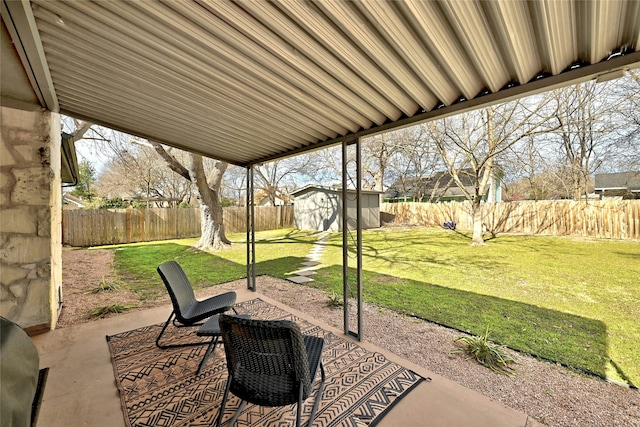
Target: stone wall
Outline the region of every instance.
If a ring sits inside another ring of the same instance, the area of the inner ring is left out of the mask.
[[[17,323],[31,334],[42,332],[54,328],[57,319],[62,277],[61,254],[61,192],[60,169],[60,118],[58,114],[45,111],[24,111],[0,106],[1,122],[0,145],[0,315]]]

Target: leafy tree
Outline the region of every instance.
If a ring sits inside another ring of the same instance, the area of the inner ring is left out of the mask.
[[[129,207],[129,204],[121,198],[120,197],[116,197],[116,198],[102,200],[102,201],[98,208],[101,209],[124,209]]]
[[[79,163],[78,178],[78,182],[71,192],[69,193],[84,200],[91,201],[96,194],[94,188],[94,184],[96,180],[96,172],[94,167],[86,160],[84,160]]]

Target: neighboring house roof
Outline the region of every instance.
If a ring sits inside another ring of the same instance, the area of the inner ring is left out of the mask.
[[[308,185],[301,188],[291,193],[292,196],[298,196],[302,194],[314,191],[330,192],[338,194],[342,192],[342,188],[334,188],[326,186],[316,185]],[[360,193],[367,194],[381,194],[382,192],[374,190],[366,190],[362,189]],[[355,193],[357,191],[354,189],[347,189],[347,192],[351,193]]]
[[[415,177],[402,180],[396,180],[385,193],[385,198],[397,198],[412,197],[419,193],[428,196],[436,193],[441,197],[464,197],[464,193],[456,183],[451,175],[448,171],[441,171],[427,177]],[[458,172],[458,176],[464,187],[471,195],[474,191],[474,181],[472,169],[465,169]]]
[[[267,193],[262,189],[260,189],[254,192],[254,201],[256,205],[261,206],[267,206],[271,205],[271,201]],[[279,206],[286,205],[291,203],[291,195],[283,194],[283,197],[275,197],[275,204]]]
[[[640,172],[623,172],[619,173],[615,173],[595,174],[595,191],[599,192],[615,190],[627,190],[633,192],[640,192]]]
[[[79,208],[83,208],[85,207],[84,203],[81,199],[76,197],[69,194],[64,194],[62,195],[63,203],[73,205]]]

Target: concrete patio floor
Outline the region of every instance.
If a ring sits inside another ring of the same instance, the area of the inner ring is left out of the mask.
[[[41,368],[50,367],[37,425],[41,427],[70,427],[81,426],[104,427],[125,427],[119,394],[115,381],[111,358],[105,336],[165,321],[171,310],[170,305],[157,308],[120,315],[116,317],[91,322],[74,327],[56,330],[32,337],[39,352]],[[389,359],[425,377],[430,377],[432,381],[425,381],[415,388],[389,411],[376,426],[381,427],[467,426],[488,427],[530,427],[541,426],[536,421],[524,414],[409,362],[370,343],[362,342],[362,346],[370,350],[382,353]],[[284,309],[326,330],[345,337],[342,332],[261,294],[244,289],[238,289],[238,302],[258,298]]]

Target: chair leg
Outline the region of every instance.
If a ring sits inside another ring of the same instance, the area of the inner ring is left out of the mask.
[[[172,323],[172,319],[175,327],[191,327],[200,326],[204,323],[196,323],[189,325],[181,325],[183,326],[177,324],[177,318],[175,318],[175,313],[173,310],[169,317],[163,326],[161,331],[156,340],[156,346],[161,349],[178,348],[182,347],[195,346],[201,346],[207,343],[206,341],[198,342],[192,342],[180,344],[169,344],[165,345],[159,343],[162,336],[165,332],[170,323]]]
[[[321,377],[321,381],[319,389],[317,393],[313,408],[310,417],[307,427],[312,427],[313,422],[314,422],[319,403],[322,396],[326,378],[324,368],[322,362],[320,363]]]
[[[160,340],[166,329],[175,315],[175,311],[172,311],[169,317],[165,323],[161,331],[156,340],[156,346],[159,348],[164,349],[172,347],[170,346],[165,346],[160,344]]]
[[[230,388],[231,382],[231,378],[229,377],[227,381],[219,413],[216,422],[216,427],[220,427],[223,415]]]
[[[241,412],[244,408],[247,402],[244,400],[242,400],[232,419],[229,424],[229,427],[231,427],[235,426],[237,420]]]
[[[301,416],[303,403],[303,383],[304,382],[300,381],[299,386],[299,397],[297,406],[296,421],[296,427],[300,427],[301,423]]]
[[[212,353],[215,349],[219,340],[219,336],[215,336],[209,345],[206,351],[204,356],[199,365],[196,375],[199,375],[203,369],[207,361]]]

